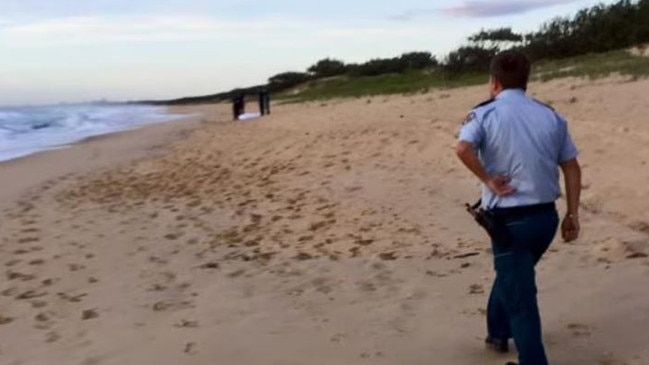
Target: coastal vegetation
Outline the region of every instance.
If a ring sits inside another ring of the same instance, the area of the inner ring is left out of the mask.
[[[300,101],[341,97],[417,92],[434,88],[447,88],[477,84],[485,81],[490,61],[495,54],[505,49],[516,49],[525,53],[534,62],[535,73],[541,82],[560,77],[603,77],[616,73],[634,78],[649,76],[649,58],[632,54],[626,50],[633,46],[642,46],[649,43],[649,0],[621,0],[609,5],[601,4],[581,10],[571,17],[558,17],[543,24],[538,30],[527,33],[516,33],[512,28],[483,29],[469,37],[465,43],[439,61],[430,51],[409,52],[393,58],[373,59],[361,64],[349,63],[330,57],[320,60],[303,71],[287,71],[270,77],[267,84],[210,95],[157,102],[163,104],[184,104],[228,101],[235,95],[242,93],[253,94],[262,89],[267,89],[277,97],[290,101]]]

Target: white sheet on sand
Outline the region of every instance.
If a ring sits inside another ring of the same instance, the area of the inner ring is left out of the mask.
[[[259,118],[261,116],[260,113],[245,113],[240,115],[239,115],[238,119],[242,121]]]

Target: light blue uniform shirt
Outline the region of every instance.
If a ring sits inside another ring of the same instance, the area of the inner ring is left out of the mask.
[[[472,144],[487,172],[491,175],[501,175],[511,178],[510,185],[517,190],[511,195],[499,198],[483,185],[482,190],[482,206],[488,209],[497,207],[504,208],[554,202],[561,194],[559,179],[559,164],[577,158],[578,151],[569,133],[565,119],[548,106],[528,97],[522,89],[509,89],[500,93],[494,100],[482,104],[472,111],[461,129],[459,140]]]

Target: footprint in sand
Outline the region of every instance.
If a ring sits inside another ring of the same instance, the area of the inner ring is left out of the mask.
[[[81,316],[82,320],[87,321],[85,320],[95,319],[99,317],[99,312],[95,309],[88,309],[90,310],[85,310],[83,311]]]
[[[36,323],[35,328],[40,329],[50,329],[53,324],[52,318],[53,316],[54,315],[50,312],[42,312],[35,315],[34,319]]]
[[[393,261],[398,259],[398,256],[396,252],[384,252],[379,254],[379,258],[382,260],[387,261]]]
[[[19,289],[15,287],[10,287],[10,288],[3,290],[0,294],[4,295],[2,296],[12,297],[17,295],[19,291]]]
[[[219,269],[220,268],[220,264],[218,262],[214,261],[212,261],[199,266],[200,269],[213,270]]]
[[[242,276],[246,274],[246,270],[242,269],[232,272],[227,274],[226,276],[229,278],[237,278]]]
[[[40,309],[46,307],[48,304],[48,302],[39,300],[35,300],[31,302],[31,304],[32,308],[36,309]]]
[[[469,294],[474,295],[484,294],[485,292],[483,285],[479,284],[472,284],[469,288]]]
[[[164,236],[165,239],[170,240],[176,240],[183,236],[184,234],[184,232],[176,232],[172,233],[169,233],[165,235]]]
[[[26,237],[18,239],[18,243],[21,244],[25,244],[29,243],[38,242],[40,241],[40,238],[36,237]]]
[[[572,323],[567,326],[567,328],[571,331],[573,336],[578,337],[586,337],[591,335],[591,328],[587,325],[576,323]]]
[[[168,260],[155,256],[150,256],[148,260],[149,260],[149,262],[161,265],[166,265],[170,262]]]
[[[53,279],[49,278],[41,281],[41,285],[44,287],[48,287],[54,285],[54,283],[58,282],[60,280],[56,279]]]
[[[76,295],[72,295],[65,293],[57,293],[57,296],[61,299],[67,301],[71,303],[78,303],[82,301],[84,297],[85,297],[89,294],[85,293],[83,293]]]
[[[14,320],[13,318],[0,315],[0,326],[11,324]]]
[[[174,325],[174,327],[181,328],[197,328],[199,325],[198,321],[194,320],[184,320],[184,319]]]
[[[25,274],[18,272],[11,271],[7,271],[6,275],[7,279],[11,281],[11,280],[30,281],[35,279],[36,277],[33,275],[29,274]]]
[[[15,259],[6,263],[5,266],[10,267],[12,267],[22,262],[23,261],[19,259]]]
[[[62,337],[56,332],[53,331],[46,334],[45,339],[46,343],[53,343],[59,340]]]
[[[152,307],[153,311],[157,312],[161,312],[166,311],[171,308],[172,308],[173,305],[171,303],[167,302],[159,301],[160,302],[156,302]]]
[[[337,333],[330,338],[330,341],[335,343],[339,343],[343,342],[346,338],[347,337],[345,334],[341,333]]]
[[[75,272],[80,271],[86,269],[86,266],[84,265],[73,263],[72,264],[68,264],[68,268],[71,272]]]
[[[185,345],[183,352],[190,355],[196,354],[196,347],[197,347],[196,343],[192,342],[190,342]]]

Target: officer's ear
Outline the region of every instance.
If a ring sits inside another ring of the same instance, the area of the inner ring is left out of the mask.
[[[489,93],[491,98],[494,98],[496,94],[496,79],[492,76],[490,76],[488,84]]]
[[[491,77],[490,75],[489,85],[489,89],[491,98],[495,98],[503,89],[502,83],[495,77],[492,75]]]

